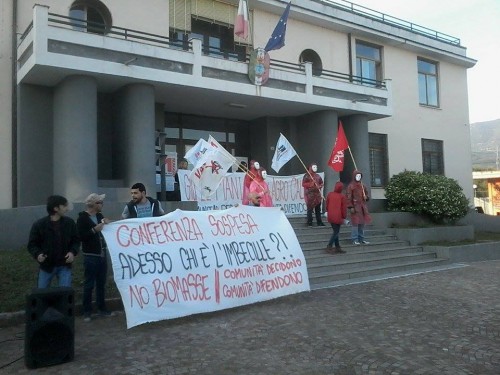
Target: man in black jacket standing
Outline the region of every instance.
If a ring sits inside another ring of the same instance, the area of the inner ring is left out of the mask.
[[[96,302],[100,316],[110,316],[115,315],[106,309],[105,298],[105,286],[107,275],[107,248],[105,240],[101,232],[105,224],[109,223],[109,219],[105,218],[102,213],[103,202],[105,194],[100,195],[92,192],[85,200],[86,210],[79,213],[77,223],[78,233],[82,242],[82,251],[84,255],[84,277],[83,300],[83,307],[84,321],[88,323],[91,319],[92,309],[92,291],[95,285],[96,293]]]
[[[52,279],[56,276],[58,280],[58,286],[65,287],[71,287],[72,278],[71,265],[78,252],[80,245],[74,220],[65,216],[66,213],[69,209],[67,198],[58,195],[48,196],[46,209],[49,215],[33,223],[30,232],[28,246],[28,251],[39,264],[38,288],[46,288],[50,286]]]
[[[135,183],[131,188],[131,195],[132,199],[125,207],[122,213],[122,218],[126,219],[127,218],[155,217],[164,215],[164,212],[159,201],[146,195],[146,189],[143,183]]]

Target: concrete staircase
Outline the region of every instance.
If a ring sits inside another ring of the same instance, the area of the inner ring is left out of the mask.
[[[368,226],[365,230],[365,238],[371,244],[357,246],[352,244],[350,237],[351,226],[342,226],[340,233],[340,244],[347,253],[331,255],[324,251],[332,233],[331,226],[325,222],[326,227],[306,227],[305,222],[305,217],[290,217],[289,220],[293,227],[303,251],[307,264],[311,289],[319,289],[325,287],[337,286],[379,277],[387,277],[445,266],[450,263],[448,259],[438,258],[435,252],[427,252],[420,246],[411,246],[405,241],[399,240],[382,229],[378,229]]]

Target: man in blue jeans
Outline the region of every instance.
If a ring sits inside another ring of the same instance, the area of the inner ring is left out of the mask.
[[[96,295],[96,303],[100,316],[113,316],[114,314],[106,309],[105,298],[105,286],[107,275],[107,246],[104,238],[101,232],[105,224],[109,223],[109,219],[105,218],[102,213],[105,194],[100,194],[92,193],[85,199],[86,210],[79,213],[77,224],[78,233],[82,242],[82,251],[84,255],[84,277],[83,300],[83,306],[84,322],[91,322],[92,306],[92,292],[95,285]]]
[[[39,264],[38,288],[45,288],[49,287],[54,277],[58,278],[58,286],[65,287],[71,287],[72,278],[71,265],[78,252],[80,245],[74,220],[65,216],[68,210],[68,202],[66,198],[58,195],[48,196],[46,209],[49,215],[39,220],[32,225],[29,237],[28,247],[28,251]]]

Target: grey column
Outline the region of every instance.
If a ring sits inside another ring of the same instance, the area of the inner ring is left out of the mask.
[[[117,97],[117,138],[116,169],[118,175],[128,188],[138,181],[145,184],[149,196],[156,196],[155,138],[155,94],[153,86],[145,84],[132,84],[121,89]]]
[[[338,118],[337,112],[333,110],[326,110],[303,116],[297,121],[296,132],[298,140],[292,144],[298,144],[300,148],[296,149],[307,168],[313,162],[317,163],[319,172],[325,172],[325,185],[324,192],[325,196],[333,187],[338,178],[338,174],[329,167],[327,165],[337,134]],[[304,171],[303,166],[301,171]]]
[[[369,154],[369,144],[368,123],[367,116],[363,115],[354,115],[342,119],[346,136],[352,153],[352,158],[350,153],[346,149],[344,170],[340,177],[344,183],[349,183],[352,179],[352,173],[356,167],[363,175],[363,182],[367,187],[371,187],[371,176]]]
[[[97,189],[97,85],[93,78],[86,76],[73,76],[67,78],[55,88],[54,101],[53,168],[54,193],[65,196],[69,201],[83,201],[86,196]]]

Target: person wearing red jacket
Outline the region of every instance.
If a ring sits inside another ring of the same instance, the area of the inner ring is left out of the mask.
[[[312,227],[313,216],[312,218],[313,211],[315,211],[316,221],[318,226],[325,226],[322,221],[321,214],[321,206],[323,198],[321,191],[323,187],[324,183],[322,178],[317,172],[318,168],[316,163],[312,163],[308,169],[308,173],[304,174],[302,182],[302,185],[304,189],[304,197],[307,209],[307,226]]]
[[[250,191],[250,186],[253,181],[257,176],[258,174],[258,170],[260,169],[260,165],[259,161],[251,160],[249,166],[245,175],[244,180],[242,196],[242,203],[243,205],[247,205],[249,204],[249,200],[248,195]]]
[[[274,207],[272,200],[271,194],[267,183],[265,180],[267,177],[267,172],[264,168],[260,167],[257,172],[255,179],[251,182],[249,191],[249,195],[252,194],[256,194],[260,199],[260,207]]]
[[[339,233],[341,225],[347,217],[347,197],[342,193],[343,187],[343,183],[339,181],[335,185],[333,191],[329,192],[326,199],[327,220],[331,224],[333,231],[332,235],[326,249],[326,252],[331,254],[340,253],[345,253],[345,251],[341,249],[339,241]],[[331,247],[335,243],[335,248]]]
[[[351,237],[354,245],[368,244],[370,243],[364,239],[364,228],[366,224],[370,224],[371,220],[367,205],[367,201],[369,200],[368,189],[361,181],[363,176],[361,172],[357,170],[354,170],[352,176],[352,182],[348,185],[346,195],[347,195],[348,207],[350,214],[352,226]]]

